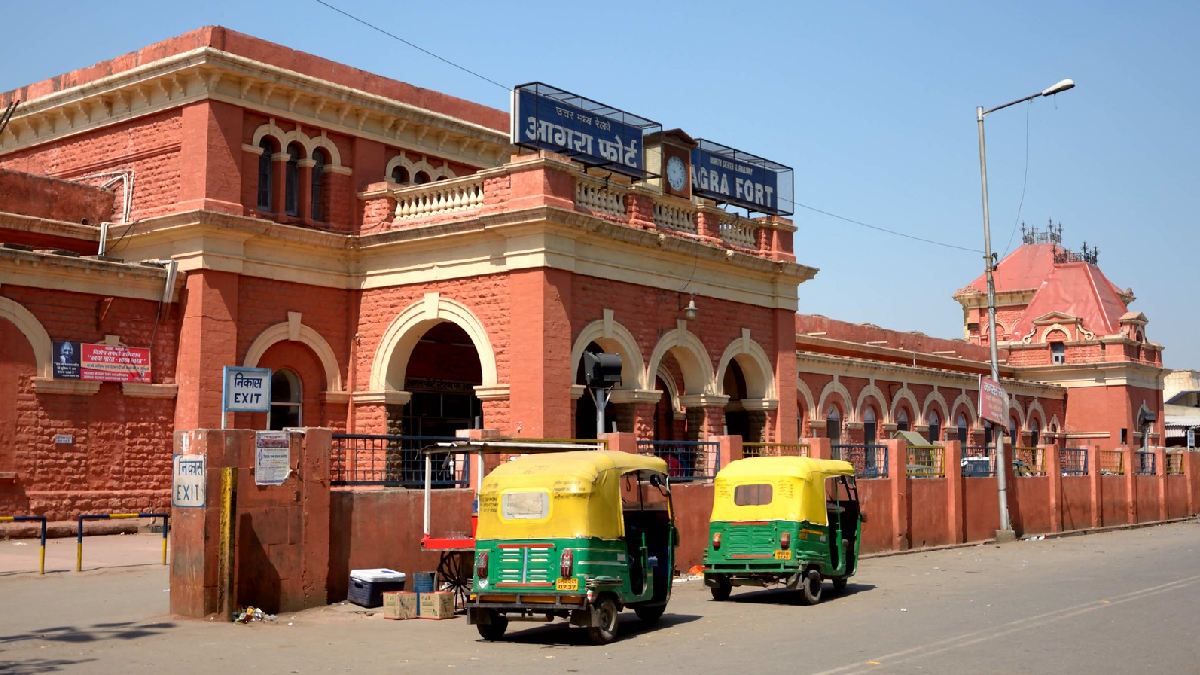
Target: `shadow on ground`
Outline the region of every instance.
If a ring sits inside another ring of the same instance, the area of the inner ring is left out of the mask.
[[[552,623],[542,624],[511,621],[503,641],[524,644],[542,644],[548,646],[591,645],[586,628],[571,627],[566,621],[559,619]],[[667,613],[656,624],[647,624],[631,614],[619,616],[618,622],[617,641],[635,640],[638,636],[692,622],[702,617],[694,615]]]
[[[0,660],[0,672],[10,675],[31,675],[41,673],[48,673],[69,670],[73,666],[94,661],[96,659],[69,660],[62,659],[31,659],[24,661],[8,661]]]
[[[783,588],[748,591],[740,591],[736,589],[728,601],[738,603],[793,605],[804,605],[801,591],[794,591]],[[835,602],[843,598],[870,591],[877,587],[871,584],[858,584],[850,583],[844,591],[840,593],[827,586],[823,590],[820,602],[823,604],[829,602]]]
[[[125,622],[95,624],[89,627],[61,626],[30,630],[24,633],[0,636],[0,645],[11,644],[16,642],[37,640],[60,643],[87,643],[105,640],[131,640],[160,634],[167,629],[173,628],[177,625],[169,622],[149,623]],[[0,672],[11,672],[0,667]]]

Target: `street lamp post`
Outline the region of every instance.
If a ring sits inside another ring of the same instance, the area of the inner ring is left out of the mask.
[[[996,310],[993,272],[995,264],[990,244],[990,231],[984,123],[985,116],[993,112],[1040,97],[1053,95],[1073,88],[1076,84],[1070,79],[1064,79],[1037,93],[988,109],[977,107],[978,136],[981,180],[985,273],[987,292],[991,377],[995,382],[1000,383],[998,364],[998,338],[996,334]],[[998,539],[1007,538],[1011,539],[1013,535],[1007,503],[1006,471],[1003,432],[993,434],[996,444],[995,461],[999,498],[1000,530],[997,534]],[[1005,423],[1001,422],[1001,429],[1006,428]]]

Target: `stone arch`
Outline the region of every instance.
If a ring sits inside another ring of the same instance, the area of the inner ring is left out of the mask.
[[[665,385],[671,401],[673,414],[677,416],[685,414],[686,411],[681,404],[678,386],[673,376],[665,366],[660,363],[654,379],[649,382],[653,384],[655,380],[661,379]]]
[[[946,425],[950,419],[949,412],[950,408],[945,399],[939,391],[933,390],[926,398],[921,414],[921,424],[928,425],[928,414],[931,407],[935,405],[941,408],[939,412],[942,424]]]
[[[1034,398],[1030,404],[1026,417],[1026,425],[1030,424],[1035,417],[1040,422],[1042,431],[1044,432],[1046,428],[1046,415],[1044,410],[1038,399]]]
[[[441,297],[437,292],[425,293],[424,298],[412,304],[395,318],[384,333],[374,355],[370,378],[371,392],[400,391],[404,390],[404,374],[413,351],[421,336],[430,328],[438,323],[447,322],[455,324],[465,332],[473,343],[480,362],[482,387],[495,387],[497,383],[497,372],[494,352],[484,325],[466,306],[456,301]]]
[[[306,148],[308,152],[308,157],[312,158],[315,152],[318,148],[323,149],[329,154],[331,166],[340,167],[342,164],[340,153],[335,143],[322,133],[318,136],[309,138]]]
[[[847,388],[838,381],[834,379],[824,387],[820,397],[817,414],[820,419],[824,419],[827,412],[827,403],[832,395],[841,398],[841,418],[844,424],[851,417],[853,409],[851,405],[852,398]]]
[[[773,368],[767,354],[758,343],[752,340],[746,332],[740,338],[731,342],[722,355],[715,376],[715,382],[718,393],[723,393],[724,376],[730,362],[736,359],[746,380],[747,398],[772,400],[776,398]]]
[[[1015,396],[1011,396],[1009,403],[1009,418],[1011,418],[1015,412],[1018,423],[1018,432],[1024,432],[1027,428],[1025,412],[1021,407]],[[1003,425],[1007,428],[1008,424]]]
[[[803,379],[798,376],[796,382],[796,386],[799,398],[802,402],[810,418],[817,414],[818,408],[814,403],[814,399],[811,390]]]
[[[967,414],[968,428],[973,429],[979,423],[978,416],[974,402],[967,396],[965,392],[961,392],[951,407],[951,413],[952,423],[957,424],[957,417],[960,407],[965,407]]]
[[[699,338],[682,326],[664,334],[654,349],[649,364],[648,372],[657,372],[662,359],[669,353],[673,354],[681,369],[687,394],[715,393],[713,381],[714,375],[707,351]]]
[[[37,376],[43,378],[52,378],[52,356],[53,346],[50,336],[37,318],[23,306],[15,301],[4,297],[0,297],[0,318],[11,322],[27,339],[34,352]]]
[[[621,354],[623,358],[622,376],[624,380],[628,374],[634,375],[636,381],[632,383],[624,382],[621,388],[645,390],[653,388],[653,380],[647,381],[647,375],[641,353],[636,340],[630,331],[621,324],[614,321],[611,314],[606,310],[604,319],[593,321],[581,330],[572,347],[570,359],[572,382],[588,344],[594,342],[598,344],[607,352]]]
[[[416,173],[422,171],[429,175],[431,181],[447,178],[456,178],[456,174],[446,161],[436,168],[424,158],[412,161],[402,151],[396,155],[387,163],[384,173],[384,177],[389,180],[395,167],[402,167],[406,169],[411,180],[415,178]]]
[[[385,180],[391,180],[392,172],[398,167],[402,167],[406,169],[410,178],[415,174],[413,167],[412,162],[408,160],[404,153],[400,153],[393,157],[387,164],[384,173]]]
[[[297,143],[306,150],[304,159],[311,156],[309,138],[298,129],[286,133],[271,119],[266,123],[259,126],[255,131],[252,138],[252,145],[257,147],[264,136],[272,136],[279,144],[280,152],[286,152],[292,141]]]
[[[914,425],[923,423],[922,410],[913,392],[904,384],[900,390],[898,390],[891,404],[889,415],[889,422],[896,423],[896,417],[901,401],[908,401],[912,416],[910,420],[910,425]]]
[[[248,367],[256,367],[267,350],[276,343],[288,341],[298,342],[308,347],[318,358],[324,371],[328,392],[343,392],[340,370],[335,354],[328,342],[315,330],[299,322],[299,313],[289,312],[289,321],[278,323],[264,330],[257,336],[248,349],[243,364]],[[295,316],[295,321],[290,320]]]
[[[1043,330],[1041,335],[1040,342],[1045,343],[1049,342],[1052,334],[1059,331],[1062,335],[1061,341],[1066,342],[1071,340],[1070,334],[1067,328],[1059,323],[1056,323]]]
[[[877,420],[880,425],[891,421],[887,400],[882,391],[873,383],[869,383],[861,390],[857,399],[854,411],[855,416],[854,421],[861,421],[862,417],[863,406],[868,397],[875,399],[880,415],[887,413],[890,419],[881,419]]]

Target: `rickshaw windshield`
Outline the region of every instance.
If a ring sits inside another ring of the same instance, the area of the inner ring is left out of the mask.
[[[662,459],[609,451],[582,451],[523,456],[505,463],[486,476],[480,488],[477,539],[539,539],[595,537],[605,539],[619,539],[625,534],[622,513],[623,491],[622,485],[624,476],[643,477],[666,474],[667,466]]]
[[[736,522],[777,520],[827,525],[827,518],[824,481],[828,476],[853,475],[853,467],[847,462],[836,460],[820,460],[798,457],[765,457],[739,460],[732,462],[719,472],[714,482],[714,503],[711,521]]]

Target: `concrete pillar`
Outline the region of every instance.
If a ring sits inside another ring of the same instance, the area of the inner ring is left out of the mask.
[[[237,332],[239,276],[234,273],[201,270],[188,273],[183,301],[176,371],[178,390],[174,425],[176,429],[221,428],[222,367],[228,365],[238,365]]]
[[[202,209],[237,214],[243,213],[243,185],[247,183],[257,186],[257,160],[253,165],[253,173],[242,174],[249,166],[242,148],[243,110],[233,105],[211,100],[204,100],[183,107],[180,156],[185,159],[179,165],[179,194],[176,206],[179,211]]]
[[[313,223],[311,204],[312,198],[312,173],[316,162],[309,157],[298,161],[298,217],[301,223]]]
[[[604,434],[603,437],[607,442],[608,450],[624,452],[633,454],[637,454],[637,434],[616,432]]]
[[[722,469],[730,463],[744,457],[743,444],[743,440],[740,436],[734,435],[713,436],[709,440],[718,442],[719,446],[719,456],[718,469]]]
[[[1126,447],[1121,449],[1125,471],[1124,477],[1126,522],[1135,525],[1138,521],[1136,492],[1137,474],[1137,456],[1134,447]]]
[[[963,480],[961,468],[962,447],[960,441],[954,440],[942,443],[944,450],[943,464],[947,490],[947,514],[948,538],[951,543],[960,543],[965,541],[965,537],[963,513]]]
[[[830,439],[825,437],[815,437],[804,441],[809,446],[809,457],[819,459],[832,459],[832,444]]]
[[[1089,470],[1091,513],[1091,524],[1093,528],[1103,527],[1103,484],[1100,463],[1100,451],[1099,446],[1093,446],[1087,449]]]
[[[1050,516],[1050,532],[1059,532],[1063,531],[1062,506],[1062,477],[1061,460],[1058,447],[1055,443],[1043,447],[1045,468],[1048,479],[1048,500]]]
[[[1158,518],[1161,522],[1167,520],[1169,512],[1167,498],[1167,478],[1166,455],[1165,448],[1159,447],[1154,450],[1156,466],[1156,474],[1158,506]]]
[[[176,448],[181,454],[206,456],[207,485],[206,506],[195,508],[172,508],[174,565],[171,570],[171,613],[201,618],[219,611],[222,585],[218,575],[221,534],[221,474],[226,467],[236,468],[237,485],[232,538],[234,554],[234,607],[253,606],[268,612],[293,611],[326,604],[329,569],[329,518],[330,514],[329,459],[332,430],[313,428],[289,434],[291,475],[280,486],[260,486],[255,483],[255,432],[247,430],[201,430],[176,432]]]
[[[906,468],[907,462],[907,443],[900,439],[889,439],[879,443],[885,446],[888,459],[888,476],[885,480],[890,483],[892,504],[892,550],[906,550],[910,548],[911,537],[909,530],[909,481]]]
[[[1187,515],[1191,516],[1197,514],[1197,484],[1200,480],[1200,453],[1193,451],[1184,451],[1182,455],[1182,465],[1184,480]]]
[[[511,365],[509,398],[512,429],[515,436],[538,438],[566,438],[571,436],[575,405],[569,394],[575,373],[570,366],[571,338],[572,334],[569,313],[571,305],[571,281],[569,272],[544,269],[534,269],[511,274],[509,282],[512,332],[508,361]]]

